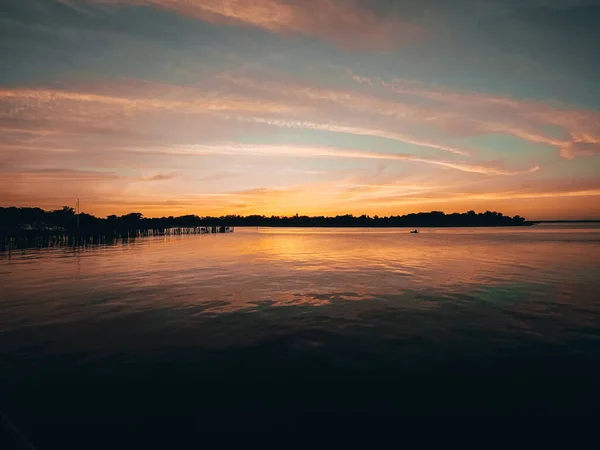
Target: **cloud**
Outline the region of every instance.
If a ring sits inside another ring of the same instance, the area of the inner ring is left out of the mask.
[[[496,167],[479,164],[460,163],[429,158],[419,157],[413,155],[397,153],[388,153],[330,147],[321,147],[257,145],[229,144],[203,145],[172,147],[157,151],[164,151],[170,154],[181,155],[214,155],[237,154],[248,154],[268,156],[288,156],[311,158],[320,157],[401,161],[406,161],[433,165],[465,172],[489,175],[515,175],[531,173],[539,170],[539,165],[523,170],[508,170]]]
[[[389,131],[355,126],[350,126],[328,123],[317,123],[306,120],[297,120],[271,119],[260,117],[256,117],[246,118],[240,115],[237,120],[262,124],[266,124],[284,128],[297,128],[321,131],[328,131],[334,133],[343,133],[364,136],[371,136],[384,138],[421,147],[425,147],[447,151],[455,154],[464,156],[468,155],[468,151],[448,146],[426,141],[402,134]]]
[[[157,174],[145,177],[142,178],[142,181],[160,181],[169,180],[175,178],[175,174],[171,173],[167,174]]]
[[[566,144],[561,147],[561,156],[570,159],[580,156],[596,156],[600,155],[600,138],[592,141],[581,141],[571,142]]]
[[[213,129],[217,120],[224,122],[234,120],[240,123],[379,137],[427,149],[438,150],[464,156],[484,150],[480,148],[475,150],[449,144],[454,137],[494,134],[511,135],[527,141],[559,148],[563,158],[597,155],[600,138],[600,113],[590,110],[569,108],[548,103],[519,101],[511,98],[451,90],[416,82],[396,79],[389,82],[375,78],[367,85],[370,92],[319,87],[291,82],[283,83],[258,78],[236,77],[226,73],[217,76],[208,86],[181,86],[128,79],[124,79],[78,86],[73,84],[69,89],[0,89],[0,127],[13,133],[87,133],[119,135],[124,139],[143,141],[158,133],[162,135],[161,139],[180,139],[189,136],[191,130],[210,122]],[[398,98],[382,98],[376,87],[392,90]],[[428,139],[414,134],[418,130],[420,135],[429,134]]]
[[[469,204],[473,205],[478,204],[486,204],[489,210],[489,206],[501,201],[506,205],[506,201],[515,202],[526,200],[535,200],[539,202],[560,198],[565,199],[585,199],[589,197],[600,197],[600,189],[593,190],[579,190],[558,192],[545,192],[541,191],[528,193],[521,193],[513,191],[480,193],[478,194],[450,193],[443,195],[438,192],[432,192],[432,196],[404,194],[388,196],[373,196],[362,199],[372,207],[386,206],[391,207],[434,204],[449,206],[447,205]],[[583,211],[583,214],[599,214],[600,210],[592,208],[590,211]],[[553,218],[558,217],[562,211],[556,211],[556,203]]]
[[[82,127],[88,127],[88,131],[129,134],[134,132],[123,125],[140,114],[191,115],[235,118],[241,122],[291,128],[297,128],[386,138],[407,144],[449,152],[466,157],[468,150],[410,135],[402,132],[358,125],[353,123],[377,122],[379,116],[404,119],[412,121],[427,120],[424,114],[410,107],[357,93],[281,85],[274,82],[269,90],[266,84],[220,76],[221,81],[244,87],[243,92],[234,92],[228,84],[206,89],[147,82],[140,80],[125,80],[77,88],[73,86],[70,90],[48,89],[0,89],[0,127],[3,121],[12,120],[9,128],[16,129],[19,124],[27,129],[46,129],[53,132],[80,132]],[[326,111],[326,115],[318,123],[313,120],[323,114],[323,107],[332,103],[342,107],[343,111]],[[349,110],[357,113],[363,117],[351,118],[343,112]],[[400,128],[391,124],[389,128]],[[364,116],[370,117],[366,122]],[[80,89],[87,88],[88,92]]]
[[[69,112],[69,108],[76,105],[78,110],[71,113],[86,113],[86,105],[92,105],[97,112],[100,107],[111,108],[111,112],[117,108],[124,113],[129,115],[136,111],[143,111],[159,109],[188,113],[202,113],[208,111],[245,111],[281,113],[290,110],[289,106],[279,102],[257,101],[251,98],[229,94],[221,96],[215,91],[209,92],[191,87],[183,87],[157,83],[151,83],[140,80],[124,80],[119,83],[111,83],[93,86],[92,89],[105,90],[112,89],[111,94],[54,89],[0,89],[0,100],[3,104],[0,113],[3,117],[24,116],[31,110],[45,108],[50,109],[64,107],[61,112]]]
[[[112,171],[101,171],[79,170],[50,168],[46,169],[13,170],[0,172],[0,197],[3,205],[28,205],[55,208],[67,204],[74,204],[77,197],[98,199],[104,197],[108,192],[122,190],[124,186],[123,180]]]
[[[600,141],[600,112],[582,108],[578,109],[555,103],[518,100],[508,97],[461,91],[426,84],[419,81],[395,79],[388,82],[380,78],[369,78],[357,75],[351,69],[343,68],[344,72],[352,79],[358,83],[391,90],[398,95],[399,102],[414,98],[435,102],[425,107],[410,105],[416,111],[435,111],[434,115],[426,119],[431,124],[452,134],[463,135],[480,135],[497,133],[511,135],[530,142],[549,145],[558,149],[563,157],[590,156],[598,154],[598,145]],[[553,128],[560,133],[548,133],[547,128]]]
[[[361,6],[361,2],[352,0],[58,0],[63,3],[81,9],[81,5],[89,4],[104,5],[129,5],[151,7],[198,19],[205,22],[219,25],[244,26],[256,28],[280,35],[304,35],[319,38],[343,48],[360,49],[392,50],[401,44],[423,38],[425,33],[422,27],[396,16],[379,16],[374,12]]]
[[[84,86],[73,85],[69,90],[40,88],[36,89],[0,88],[0,131],[4,136],[3,142],[31,146],[34,141],[39,145],[44,143],[71,149],[97,147],[100,142],[107,148],[144,144],[149,145],[168,142],[179,143],[195,141],[200,137],[205,141],[217,136],[234,136],[243,130],[227,119],[227,115],[272,115],[291,114],[299,109],[292,105],[215,90],[206,90],[190,87],[184,88],[166,84],[127,80]]]
[[[386,210],[386,198],[393,205],[414,205],[424,198],[438,198],[421,202],[436,207],[445,202],[487,202],[533,198],[509,180],[535,180],[539,166],[527,158],[484,163],[486,147],[465,149],[448,143],[442,134],[426,139],[404,131],[419,129],[419,124],[443,127],[455,116],[455,131],[480,132],[482,123],[514,124],[502,115],[516,115],[521,130],[538,133],[531,125],[561,123],[573,137],[593,145],[564,147],[571,154],[596,151],[592,116],[589,111],[570,109],[560,119],[554,116],[555,106],[435,88],[418,82],[395,82],[395,88],[425,101],[410,101],[397,91],[394,96],[376,91],[378,83],[360,83],[356,90],[322,87],[290,81],[273,83],[271,91],[265,88],[266,78],[219,76],[210,82],[191,87],[124,79],[71,84],[69,88],[0,88],[0,129],[3,134],[0,163],[4,164],[1,194],[5,202],[24,204],[38,198],[40,206],[61,206],[75,191],[100,213],[125,212],[130,204],[149,205],[143,213],[228,212],[288,213],[292,204],[301,212],[352,212]],[[265,145],[235,142],[237,132],[257,143],[266,136],[277,136],[272,127],[324,131],[329,145],[277,145],[276,139]],[[51,175],[34,170],[59,167],[88,167],[111,174],[98,179],[76,172]],[[404,144],[395,153],[392,142],[349,140],[341,135],[374,136]],[[307,180],[308,172],[319,172],[318,180],[330,180],[295,189],[287,185]],[[208,179],[212,173],[239,163],[225,184],[219,177]],[[496,187],[485,183],[470,193],[463,190],[473,180],[498,180]],[[593,188],[575,189],[568,187],[558,191],[579,197],[595,192]],[[432,182],[411,178],[416,190],[398,183],[416,174],[434,177]],[[400,187],[360,188],[357,184],[376,186],[387,178]],[[367,174],[384,161],[388,168],[385,173]],[[268,188],[238,195],[247,186]],[[284,171],[292,165],[298,172]],[[323,193],[317,200],[314,191]],[[361,166],[359,161],[373,161]]]
[[[325,106],[329,104],[340,106],[352,112],[384,117],[398,120],[427,122],[435,118],[435,112],[413,105],[389,100],[355,91],[326,88],[318,88],[290,83],[285,84],[271,81],[234,77],[229,74],[222,74],[219,79],[240,87],[261,93],[269,98],[274,95],[288,98],[299,106],[307,106],[317,104]],[[331,124],[317,124],[306,120],[288,122],[294,127],[320,129],[354,134],[383,137],[414,145],[442,150],[461,155],[469,155],[467,150],[433,142],[404,133],[366,128],[367,127],[347,127]],[[327,111],[331,115],[335,111]]]
[[[398,214],[415,211],[415,205],[421,210],[438,209],[450,210],[471,207],[495,208],[501,202],[535,199],[537,203],[562,198],[576,200],[600,196],[600,187],[596,181],[578,185],[574,182],[555,188],[536,183],[525,189],[510,189],[492,190],[483,186],[474,187],[471,191],[464,191],[464,183],[459,181],[443,182],[439,176],[427,179],[415,176],[380,184],[363,184],[358,176],[351,175],[320,181],[279,187],[275,186],[235,189],[215,178],[210,183],[221,188],[215,192],[200,192],[188,183],[154,189],[146,183],[135,184],[143,179],[118,175],[112,172],[100,172],[52,169],[48,170],[32,170],[13,173],[3,173],[0,179],[0,194],[5,204],[17,204],[53,208],[73,204],[76,197],[81,197],[86,212],[102,215],[127,213],[136,210],[148,216],[174,215],[191,213],[203,215],[238,214],[332,214],[341,213]],[[336,149],[296,149],[293,156],[310,152],[327,155]],[[598,212],[592,208],[587,213]],[[277,155],[285,151],[277,150]],[[351,153],[346,157],[357,156]]]
[[[290,198],[267,204],[246,195],[244,202],[235,197],[219,205],[214,196],[225,193],[217,178],[210,182],[203,179],[224,165],[223,156],[237,156],[230,161],[245,161],[235,177],[228,179],[227,188],[247,185],[270,186],[279,183],[290,183],[307,177],[307,172],[327,172],[318,177],[340,179],[331,169],[326,170],[315,160],[360,161],[388,162],[392,172],[408,163],[418,172],[420,167],[439,168],[438,177],[449,171],[487,178],[526,175],[538,170],[537,165],[517,168],[471,160],[464,149],[448,145],[442,141],[426,140],[396,129],[393,102],[357,92],[274,83],[272,91],[266,93],[258,81],[245,83],[226,77],[204,86],[175,86],[168,84],[126,79],[70,85],[68,89],[48,88],[28,89],[20,88],[0,88],[0,129],[4,135],[0,148],[0,161],[6,168],[0,194],[7,203],[24,204],[38,198],[41,206],[59,206],[75,193],[95,206],[96,212],[111,213],[109,205],[127,205],[128,199],[153,199],[157,211],[164,212],[168,209],[194,211],[199,207],[226,212],[228,207],[277,213],[275,206],[285,209]],[[237,133],[261,135],[273,133],[272,127],[330,132],[333,141],[342,134],[379,137],[414,146],[415,154],[320,145],[252,145],[231,143]],[[78,172],[55,174],[35,172],[39,169],[53,170],[59,167],[88,167],[98,171],[120,173],[119,177],[95,179],[96,174],[82,175]],[[310,192],[303,190],[292,197],[296,205],[334,207],[337,202],[319,203]],[[301,158],[312,163],[296,173],[284,172],[291,162],[284,157]],[[190,196],[203,191],[203,199],[172,205],[169,199]],[[418,153],[420,149],[439,150],[451,155],[443,158]],[[265,160],[274,168],[252,168],[252,164],[264,165]],[[411,106],[398,105],[406,111],[405,118],[410,118]],[[196,160],[172,157],[177,156],[205,156]],[[412,120],[418,123],[425,113],[418,113]],[[341,193],[337,201],[345,198]]]

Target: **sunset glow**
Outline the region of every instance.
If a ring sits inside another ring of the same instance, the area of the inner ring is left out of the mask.
[[[100,216],[138,211],[147,216],[251,214],[279,215],[400,214],[422,211],[496,210],[533,219],[600,219],[600,61],[592,37],[600,37],[597,29],[573,31],[551,27],[556,14],[573,14],[587,2],[548,1],[526,10],[509,1],[487,2],[461,1],[431,9],[430,3],[345,0],[25,0],[0,7],[0,34],[0,206],[35,206],[52,209],[74,204],[79,197],[83,211]],[[479,19],[465,25],[461,18],[465,9]],[[558,36],[561,44],[555,47],[536,44]]]

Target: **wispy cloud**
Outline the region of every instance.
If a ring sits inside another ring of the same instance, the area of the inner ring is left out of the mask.
[[[411,97],[424,99],[435,102],[431,108],[436,111],[435,117],[430,118],[430,122],[442,129],[454,134],[465,135],[497,133],[511,135],[530,142],[545,144],[558,148],[563,157],[591,156],[600,154],[600,112],[587,109],[577,109],[554,103],[519,100],[513,98],[455,90],[443,87],[428,85],[420,81],[397,79],[386,81],[378,77],[370,78],[356,74],[348,68],[342,68],[347,75],[356,82],[375,88],[386,88],[399,95],[399,101]],[[560,134],[551,134],[543,128],[554,127]]]
[[[585,136],[574,142],[567,143],[561,146],[561,155],[566,158],[571,159],[580,156],[596,156],[600,155],[600,138],[593,136]]]
[[[524,190],[506,189],[494,190],[481,186],[465,191],[461,182],[409,179],[380,184],[356,184],[357,177],[352,177],[278,187],[274,186],[242,189],[228,189],[224,184],[218,192],[199,192],[190,186],[174,185],[169,188],[151,189],[147,183],[135,184],[137,179],[108,172],[97,172],[54,169],[1,174],[0,189],[3,200],[12,204],[33,205],[52,208],[73,204],[76,196],[84,199],[86,211],[103,215],[115,213],[122,214],[136,210],[148,215],[165,215],[190,213],[215,215],[236,213],[245,214],[334,214],[339,213],[396,214],[434,209],[463,211],[467,208],[495,208],[502,204],[504,212],[511,214],[521,213],[518,202],[535,198],[535,206],[530,212],[541,211],[555,204],[557,198],[569,199],[569,204],[581,204],[587,199],[600,196],[600,187],[597,182],[584,184],[573,182],[558,189],[535,184]],[[591,207],[585,212],[588,217],[598,214],[600,209]]]
[[[151,83],[138,80],[124,80],[120,83],[113,83],[106,86],[96,85],[95,89],[115,88],[110,94],[53,89],[0,89],[0,101],[7,103],[4,114],[9,116],[21,114],[25,114],[30,110],[64,106],[65,110],[60,112],[68,112],[68,106],[72,106],[76,102],[80,109],[75,113],[84,113],[84,105],[91,105],[96,109],[101,106],[108,107],[117,107],[127,114],[131,114],[136,111],[160,109],[186,113],[202,113],[208,111],[248,111],[263,112],[267,110],[276,113],[283,113],[291,108],[280,102],[260,101],[242,96],[236,96],[232,94],[219,95],[216,91],[209,92],[189,87],[183,87],[157,83]]]
[[[355,91],[326,88],[319,88],[291,83],[284,84],[278,82],[235,77],[228,73],[218,76],[220,80],[266,95],[268,99],[275,95],[288,99],[298,106],[321,105],[325,106],[332,105],[340,106],[354,113],[366,114],[377,117],[382,116],[400,121],[419,122],[427,123],[436,117],[436,112],[411,104],[393,101]],[[467,150],[429,141],[412,136],[410,134],[363,127],[347,127],[331,124],[316,124],[311,121],[295,121],[289,123],[294,127],[305,127],[313,129],[320,129],[355,134],[383,137],[414,145],[442,150],[461,155],[469,155]],[[330,115],[334,111],[328,111]]]
[[[391,130],[400,127],[387,124],[382,128],[360,126],[358,122],[377,123],[377,118],[382,115],[396,119],[400,113],[402,118],[413,122],[420,120],[417,111],[411,117],[411,108],[355,93],[284,86],[275,82],[270,90],[265,85],[248,81],[235,80],[234,84],[245,88],[244,92],[232,92],[227,84],[209,90],[192,87],[185,87],[131,80],[123,80],[118,83],[113,82],[106,85],[87,86],[90,92],[72,90],[44,89],[0,89],[0,119],[10,119],[9,127],[14,130],[20,121],[31,124],[35,121],[37,130],[43,122],[52,121],[52,127],[44,127],[53,131],[79,129],[84,123],[99,130],[125,133],[120,117],[131,119],[137,114],[152,112],[174,115],[219,115],[225,118],[235,118],[241,122],[283,127],[380,137],[407,144],[449,152],[459,155],[468,155],[468,150]],[[332,102],[343,107],[342,111],[327,111],[325,118],[322,109]],[[350,119],[344,111],[359,112],[362,117]],[[223,77],[225,83],[232,82],[231,77]],[[291,92],[295,98],[288,97]]]
[[[282,35],[298,34],[319,38],[344,48],[391,50],[403,43],[421,39],[425,33],[422,27],[400,17],[381,16],[362,6],[361,2],[353,0],[58,0],[64,3],[80,9],[82,4],[113,5],[131,5],[152,7],[195,18],[208,23],[223,25],[252,27]]]
[[[141,178],[142,181],[162,181],[174,179],[176,175],[174,173],[170,173],[162,174],[157,174],[144,177]]]
[[[323,88],[295,83],[270,82],[225,74],[216,77],[213,85],[205,88],[163,84],[137,80],[122,80],[70,89],[0,89],[0,127],[15,131],[21,127],[41,133],[43,129],[53,133],[89,127],[89,131],[130,134],[135,130],[124,128],[124,123],[133,120],[140,114],[159,114],[172,117],[186,115],[188,121],[207,122],[200,117],[210,115],[214,118],[233,119],[245,123],[386,138],[405,144],[468,156],[474,150],[448,144],[452,137],[491,134],[504,134],[559,148],[562,156],[567,157],[597,155],[600,151],[600,113],[591,110],[575,109],[545,103],[518,101],[510,98],[450,90],[402,80],[385,81],[378,79],[370,80],[369,88],[377,86],[391,89],[400,97],[389,99],[369,92]],[[408,131],[423,128],[431,129],[436,139],[426,139]],[[407,96],[424,99],[435,103],[421,103],[410,100]],[[557,129],[551,135],[548,128]]]
[[[426,141],[402,134],[379,129],[367,128],[356,126],[351,126],[329,123],[318,123],[307,120],[270,119],[262,117],[248,117],[238,116],[238,120],[255,123],[271,125],[283,128],[296,128],[320,131],[327,131],[335,133],[343,133],[364,136],[371,136],[384,138],[421,147],[425,147],[447,151],[455,154],[464,156],[468,155],[468,151],[445,145]]]
[[[127,79],[72,85],[67,89],[0,89],[0,127],[4,138],[0,148],[0,164],[4,164],[0,192],[5,202],[23,204],[39,197],[39,205],[57,207],[76,191],[102,212],[110,212],[110,205],[128,208],[138,199],[145,213],[205,211],[209,213],[293,213],[289,207],[308,213],[387,211],[393,207],[407,212],[415,205],[480,204],[543,198],[550,202],[549,192],[556,192],[556,198],[592,198],[597,190],[594,186],[569,186],[553,191],[547,189],[525,190],[511,180],[530,180],[535,187],[539,165],[526,158],[485,158],[485,147],[464,148],[448,144],[441,133],[427,140],[404,131],[421,124],[445,127],[452,116],[461,120],[452,125],[454,132],[481,133],[481,123],[513,124],[512,119],[503,119],[508,110],[524,117],[519,129],[534,133],[538,124],[561,123],[579,137],[593,143],[596,138],[593,128],[575,120],[578,113],[584,122],[591,119],[588,110],[569,110],[573,117],[559,121],[552,116],[553,106],[542,104],[533,106],[517,100],[435,89],[422,83],[403,83],[412,96],[429,100],[423,103],[407,100],[397,91],[398,99],[376,92],[376,83],[361,83],[356,90],[327,88],[293,81],[277,81],[269,91],[260,77],[235,77],[226,75],[199,86],[182,86]],[[332,145],[251,144],[236,142],[235,133],[254,136],[258,141],[278,128],[325,132]],[[224,184],[210,175],[243,160],[243,164]],[[381,148],[378,140],[347,141],[349,135],[389,139]],[[406,176],[421,173],[434,178],[434,183],[414,178],[412,190]],[[58,167],[90,167],[88,171],[52,172]],[[472,191],[464,187],[473,180],[485,180]],[[594,152],[580,144],[571,148],[571,152]],[[339,175],[350,166],[355,174]],[[430,101],[441,104],[438,114]],[[386,171],[376,170],[379,164],[386,163]],[[300,184],[308,179],[321,181]],[[317,201],[313,192],[322,192]],[[296,172],[284,170],[293,166]]]
[[[475,164],[459,163],[431,158],[417,157],[413,155],[397,153],[389,153],[330,147],[323,147],[256,145],[230,144],[221,144],[219,145],[202,145],[171,147],[160,150],[170,154],[189,155],[201,155],[248,154],[270,156],[279,156],[312,158],[319,157],[400,161],[406,161],[433,165],[466,172],[490,175],[515,175],[531,173],[539,170],[539,165],[523,170],[509,170],[481,164]]]

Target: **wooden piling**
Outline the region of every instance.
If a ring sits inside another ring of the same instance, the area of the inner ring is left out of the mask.
[[[84,247],[120,242],[126,243],[141,238],[167,236],[181,236],[199,234],[212,234],[229,233],[234,231],[233,227],[211,225],[213,226],[187,227],[181,227],[146,229],[100,231],[88,231],[77,229],[72,231],[58,230],[17,230],[10,232],[0,232],[0,252],[15,250],[21,248],[38,248],[63,246],[76,247]]]

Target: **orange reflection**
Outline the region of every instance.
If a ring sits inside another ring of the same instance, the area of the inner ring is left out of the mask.
[[[232,235],[196,235],[180,237],[143,238],[129,243],[74,251],[63,248],[24,251],[1,256],[0,263],[5,289],[12,294],[3,305],[6,316],[27,317],[39,324],[71,322],[93,317],[118,316],[164,310],[181,318],[235,311],[258,311],[265,305],[275,306],[308,305],[322,306],[334,303],[365,300],[391,302],[396,307],[412,309],[439,307],[441,300],[433,303],[422,300],[415,294],[433,294],[439,299],[468,297],[477,292],[483,302],[487,297],[483,289],[505,292],[507,296],[552,293],[563,283],[571,282],[574,274],[578,276],[577,283],[591,282],[600,260],[600,230],[544,226],[520,229],[423,229],[421,234],[413,235],[402,229],[298,229],[238,228]],[[11,327],[8,319],[2,326]]]

